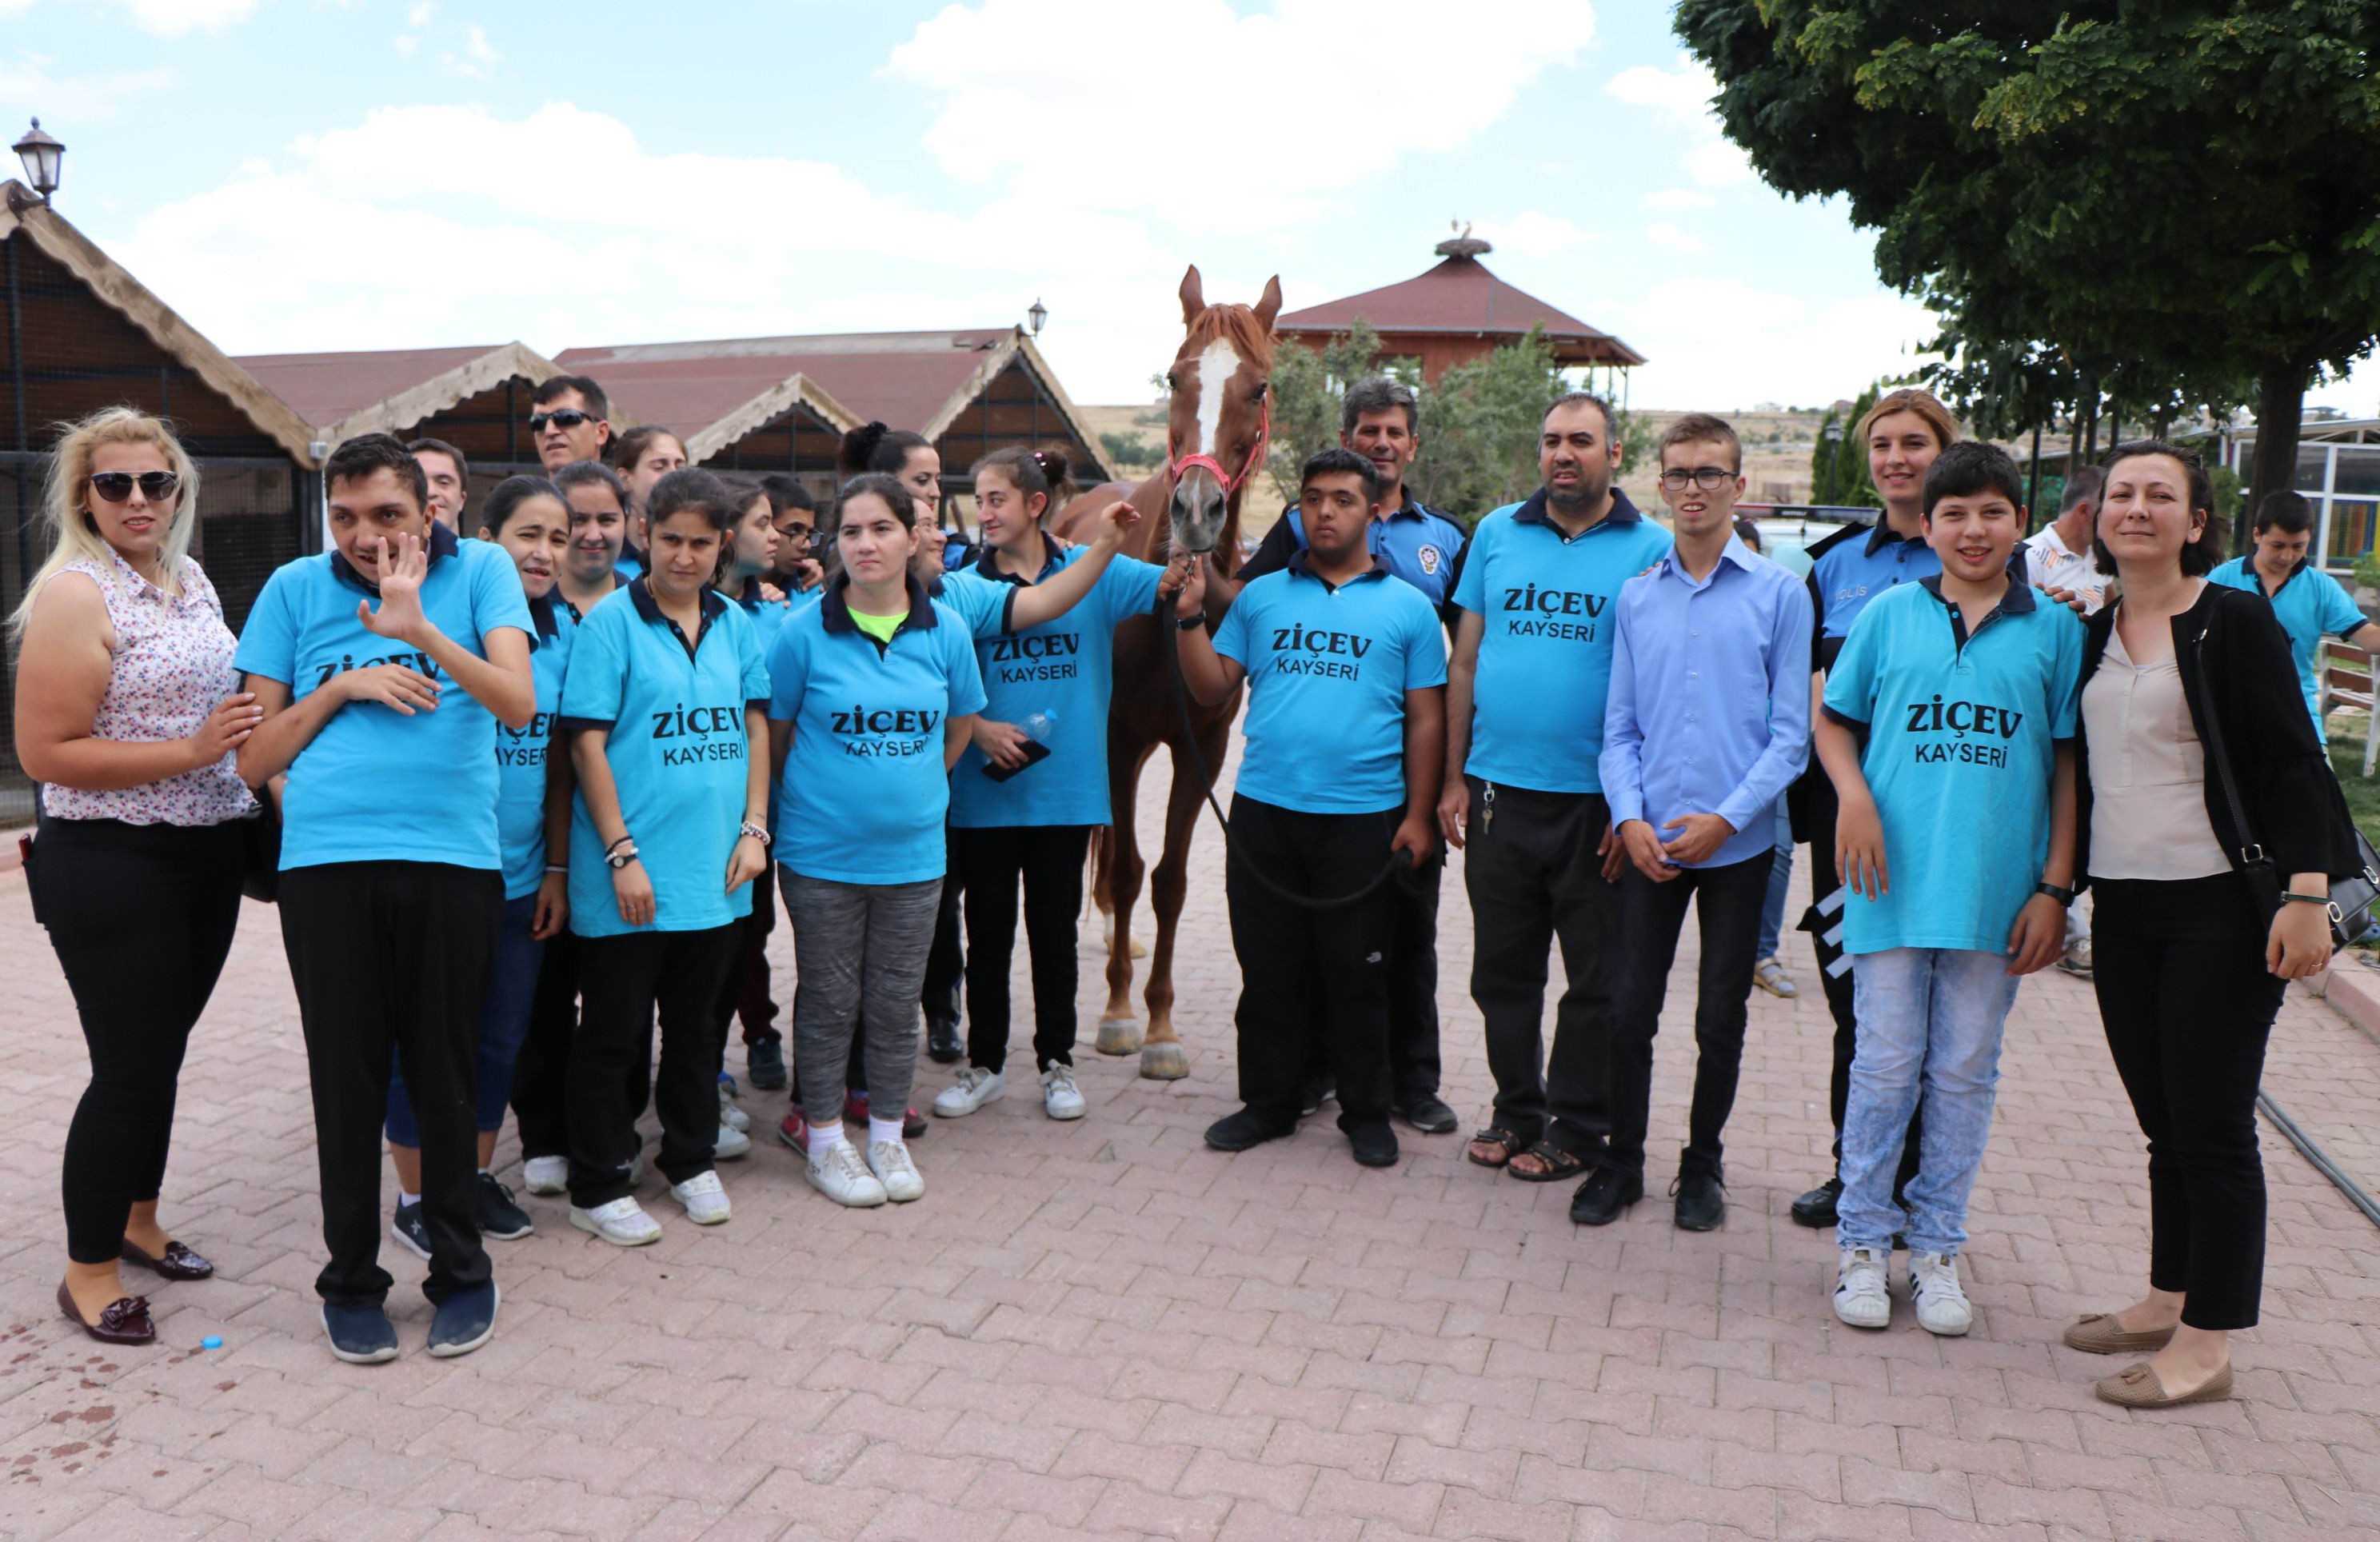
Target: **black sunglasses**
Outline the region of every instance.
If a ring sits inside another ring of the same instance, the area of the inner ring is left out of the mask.
[[[528,420],[528,426],[533,433],[541,432],[551,424],[566,431],[573,430],[592,419],[592,415],[581,410],[565,408],[548,413],[535,413]]]
[[[179,487],[179,476],[170,471],[149,471],[138,475],[121,472],[94,473],[90,478],[91,488],[101,499],[111,504],[120,504],[128,500],[136,482],[145,500],[152,503],[160,503],[172,496]]]

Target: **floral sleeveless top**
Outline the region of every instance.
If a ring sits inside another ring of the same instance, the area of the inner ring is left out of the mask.
[[[126,742],[160,742],[190,737],[239,682],[233,665],[236,643],[211,583],[195,560],[183,559],[181,594],[171,599],[112,552],[109,563],[82,558],[60,570],[87,575],[101,590],[115,637],[109,685],[93,718],[92,737]],[[243,816],[255,801],[237,775],[234,754],[210,766],[138,787],[95,792],[42,783],[42,809],[54,819],[116,820],[129,824],[212,825]]]

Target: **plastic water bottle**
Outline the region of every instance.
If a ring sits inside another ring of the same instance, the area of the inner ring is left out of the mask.
[[[1045,746],[1054,731],[1058,719],[1056,710],[1044,710],[1031,714],[1018,726],[1029,738]]]
[[[1057,713],[1053,709],[1034,712],[1017,726],[1026,738],[1023,748],[1024,761],[1013,767],[1001,765],[986,758],[981,769],[985,775],[995,782],[1005,782],[1050,756],[1049,741],[1057,724]]]

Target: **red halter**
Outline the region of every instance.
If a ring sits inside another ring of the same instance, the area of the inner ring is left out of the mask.
[[[1226,499],[1231,498],[1266,459],[1269,446],[1270,396],[1269,389],[1259,400],[1259,416],[1257,434],[1246,459],[1237,475],[1228,475],[1215,456],[1207,453],[1177,457],[1174,454],[1172,431],[1168,436],[1168,475],[1171,481],[1177,484],[1182,475],[1188,469],[1204,466],[1222,484]]]

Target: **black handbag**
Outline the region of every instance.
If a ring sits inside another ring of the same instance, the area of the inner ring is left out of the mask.
[[[2219,715],[2209,701],[2202,713],[2206,730],[2206,761],[2212,766],[2233,820],[2234,831],[2240,844],[2235,865],[2247,882],[2261,914],[2269,918],[2285,903],[2282,876],[2250,830],[2222,734]],[[2329,879],[2327,911],[2334,954],[2362,936],[2371,927],[2371,912],[2380,898],[2380,855],[2359,828],[2354,831],[2359,866],[2357,872]],[[2193,644],[2201,680],[2206,679],[2204,630]]]
[[[245,897],[265,903],[276,902],[282,838],[282,824],[277,796],[271,782],[251,791],[257,807],[240,820],[243,841],[242,892]]]

